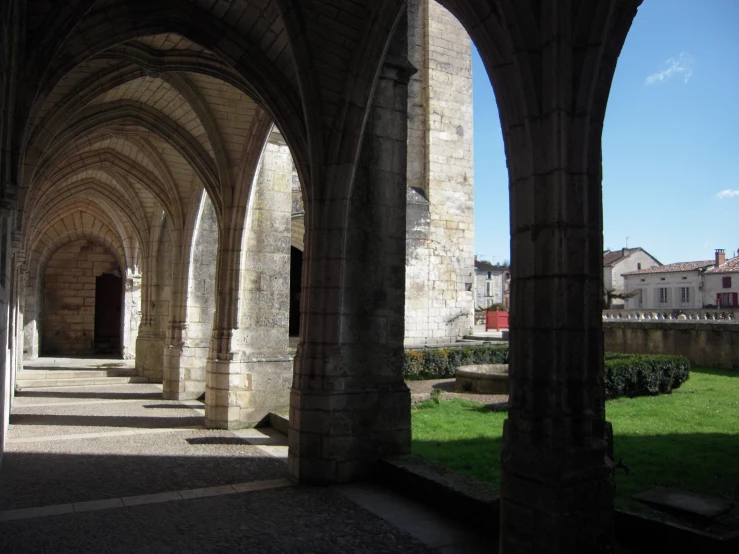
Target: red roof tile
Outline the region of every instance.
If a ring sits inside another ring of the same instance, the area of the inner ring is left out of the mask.
[[[714,265],[714,260],[710,260],[706,261],[699,261],[683,262],[654,267],[625,273],[622,275],[637,275],[646,274],[667,273],[703,270]]]
[[[733,258],[728,260],[723,264],[719,266],[707,270],[707,273],[715,274],[726,273],[735,273],[739,272],[739,256]]]

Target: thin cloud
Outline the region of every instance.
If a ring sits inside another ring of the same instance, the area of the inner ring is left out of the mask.
[[[692,75],[693,57],[683,51],[679,56],[670,58],[665,62],[666,68],[647,77],[646,82],[647,85],[662,83],[676,76],[682,76],[685,84],[687,83]]]
[[[736,190],[726,189],[716,194],[716,198],[721,199],[729,198],[734,197],[739,197],[739,190]]]

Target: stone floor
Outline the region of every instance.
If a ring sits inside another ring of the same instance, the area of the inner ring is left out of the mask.
[[[491,410],[507,410],[508,395],[477,394],[471,393],[455,393],[455,379],[442,379],[440,380],[431,380],[409,381],[406,382],[411,392],[411,398],[414,403],[429,399],[432,391],[437,389],[443,391],[439,400],[460,399],[483,403],[488,406]]]
[[[161,388],[154,384],[130,384],[29,388],[18,392],[13,404],[9,435],[0,473],[0,552],[222,552],[233,549],[263,553],[294,552],[390,552],[427,553],[494,552],[497,547],[481,535],[441,516],[432,509],[379,486],[361,483],[327,488],[298,486],[286,478],[287,447],[285,437],[269,429],[231,431],[203,429],[203,404],[196,402],[161,401]],[[111,366],[112,360],[68,360],[34,364],[34,371],[98,369]]]

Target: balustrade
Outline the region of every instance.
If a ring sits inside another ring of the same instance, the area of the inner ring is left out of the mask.
[[[640,310],[603,310],[603,321],[638,321],[661,320],[690,321],[739,321],[739,309],[687,309],[665,310],[650,309]]]

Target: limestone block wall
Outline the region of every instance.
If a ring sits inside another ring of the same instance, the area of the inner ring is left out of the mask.
[[[252,426],[263,420],[270,411],[286,410],[289,406],[289,390],[292,379],[292,357],[288,349],[289,337],[291,218],[294,194],[293,189],[293,161],[288,146],[274,132],[264,150],[251,196],[244,230],[241,254],[238,299],[238,328],[233,330],[229,361],[224,361],[220,352],[212,353],[208,366],[208,380],[206,392],[206,425],[213,427],[232,428]]]
[[[206,367],[210,346],[210,342],[216,305],[215,299],[216,267],[219,235],[217,218],[214,207],[208,195],[204,193],[201,208],[194,233],[188,277],[188,284],[186,326],[183,338],[184,344],[180,361],[180,368],[183,373],[182,377],[189,388],[197,387],[200,393],[205,392]]]
[[[162,223],[161,232],[156,245],[154,258],[150,263],[154,263],[153,277],[150,285],[149,299],[150,303],[148,317],[147,326],[141,328],[137,338],[136,347],[136,366],[138,374],[146,377],[153,382],[159,382],[163,381],[164,356],[172,290],[173,270],[174,262],[173,258],[174,246],[169,224],[165,219]]]
[[[71,242],[61,248],[50,257],[44,273],[43,298],[41,313],[41,355],[51,354],[68,355],[93,355],[94,340],[96,277],[113,271],[119,267],[116,257],[105,247],[85,239]]]
[[[452,14],[433,0],[416,0],[409,3],[409,60],[418,70],[409,83],[408,128],[408,187],[406,270],[406,345],[428,344],[449,342],[472,330],[474,305],[473,292],[474,235],[473,230],[473,143],[471,41],[465,30]]]
[[[288,344],[290,273],[291,219],[293,199],[292,158],[286,144],[275,144],[270,142],[266,145],[252,198],[245,231],[243,269],[241,279],[242,284],[239,317],[241,327],[249,330],[248,350],[255,351],[262,350],[269,351],[286,349]]]
[[[603,322],[604,344],[605,351],[645,354],[673,354],[687,356],[693,365],[732,369],[739,369],[739,323],[660,321],[653,322]]]
[[[134,359],[136,354],[136,339],[139,331],[139,327],[141,319],[141,274],[130,273],[126,276],[125,283],[124,308],[124,322],[122,336],[122,354],[124,359]]]

